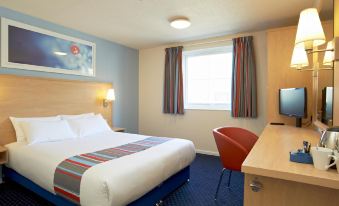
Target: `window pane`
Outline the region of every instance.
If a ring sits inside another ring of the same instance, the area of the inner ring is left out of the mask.
[[[209,104],[212,108],[215,105],[224,105],[224,108],[228,108],[231,103],[231,92],[232,70],[232,53],[230,47],[226,47],[221,52],[220,48],[203,50],[184,53],[184,58],[185,62],[184,67],[185,75],[184,73],[185,81],[185,106],[195,105],[195,109],[198,104],[205,106]]]
[[[187,93],[188,97],[187,102],[191,104],[202,103],[209,103],[209,95],[208,86],[209,82],[208,80],[192,79],[188,81],[188,88]]]
[[[197,56],[195,57],[190,57],[189,56],[187,66],[188,64],[188,77],[191,79],[208,79],[209,72],[208,70],[209,66],[208,64],[209,62],[205,60],[204,56]]]
[[[211,87],[210,90],[210,102],[217,103],[226,103],[227,101],[227,93],[226,89],[227,81],[224,79],[218,79],[214,80],[210,80]]]

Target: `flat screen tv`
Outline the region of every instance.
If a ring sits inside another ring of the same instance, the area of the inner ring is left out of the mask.
[[[279,89],[279,114],[284,115],[297,118],[296,119],[296,126],[301,128],[302,124],[302,118],[307,118],[307,89],[305,88],[282,88],[284,89]]]
[[[322,122],[329,125],[333,118],[333,111],[332,113],[333,107],[333,87],[325,87],[322,91]]]

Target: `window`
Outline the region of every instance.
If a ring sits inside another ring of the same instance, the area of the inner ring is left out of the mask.
[[[225,46],[221,47],[211,48],[206,49],[189,51],[184,51],[183,54],[184,90],[184,97],[185,109],[223,110],[231,110],[231,93],[232,71],[232,46]]]

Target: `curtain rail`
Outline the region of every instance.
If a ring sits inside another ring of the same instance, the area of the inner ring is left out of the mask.
[[[233,40],[231,39],[225,39],[221,40],[218,40],[205,42],[191,43],[185,44],[185,43],[181,45],[185,47],[186,46],[195,46],[202,45],[211,44],[223,42],[229,42]],[[179,42],[178,44],[180,44]]]

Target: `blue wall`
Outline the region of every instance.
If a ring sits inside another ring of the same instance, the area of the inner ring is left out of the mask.
[[[25,70],[2,68],[0,66],[0,74],[12,74],[29,76],[48,77],[65,79],[112,82],[116,93],[116,101],[114,102],[113,115],[113,121],[115,126],[126,127],[128,132],[137,133],[138,129],[138,50],[130,48],[105,40],[71,29],[58,25],[30,16],[2,7],[0,7],[0,16],[56,32],[93,42],[96,44],[96,77],[89,77],[73,75],[67,75],[54,73],[38,72]]]

